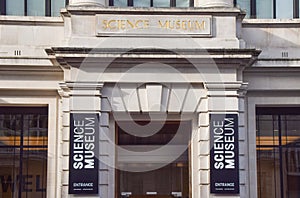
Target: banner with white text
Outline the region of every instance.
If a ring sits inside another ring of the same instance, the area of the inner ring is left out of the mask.
[[[99,153],[99,114],[74,113],[70,113],[70,141],[69,176],[69,194],[98,194],[98,171],[99,163],[98,159]]]
[[[210,175],[211,185],[210,189],[211,193],[220,194],[239,194],[239,161],[238,124],[238,114],[210,114],[210,147],[211,145],[210,154]]]

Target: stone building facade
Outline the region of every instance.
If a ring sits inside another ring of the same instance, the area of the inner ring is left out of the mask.
[[[233,0],[193,0],[193,7],[184,8],[130,7],[109,6],[111,2],[104,0],[70,0],[69,5],[61,9],[60,16],[54,17],[0,15],[0,173],[0,197],[99,197],[103,198],[136,197],[283,197],[298,197],[300,180],[300,140],[299,55],[299,19],[253,19],[245,18],[246,13],[235,6]],[[80,162],[95,169],[87,173],[79,166]],[[92,150],[95,162],[85,161]],[[228,168],[220,168],[216,163]]]

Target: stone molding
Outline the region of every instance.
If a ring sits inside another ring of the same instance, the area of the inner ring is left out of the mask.
[[[233,0],[200,0],[198,6],[201,7],[233,7]]]
[[[104,0],[70,0],[69,5],[74,6],[82,6],[86,5],[91,6],[104,6],[106,5],[106,1]]]

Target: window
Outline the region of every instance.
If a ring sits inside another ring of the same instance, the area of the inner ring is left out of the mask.
[[[194,1],[192,0],[109,0],[109,4],[110,6],[125,7],[129,6],[138,7],[193,7],[194,5]]]
[[[300,108],[257,108],[256,122],[257,124],[257,135],[256,139],[257,149],[257,168],[258,190],[258,198],[298,198],[300,194],[299,185],[300,187]]]
[[[47,153],[48,131],[48,118],[47,107],[0,107],[0,197],[5,198],[37,198],[35,197],[46,198],[47,169]]]
[[[27,16],[59,16],[60,14],[60,9],[64,7],[68,4],[68,0],[0,0],[0,15],[6,15]]]
[[[247,15],[245,16],[248,18],[259,18],[264,19],[273,18],[284,19],[299,18],[299,0],[235,0],[235,4],[242,9],[246,11]]]
[[[147,126],[149,122],[143,121],[132,122],[120,121],[116,128],[116,143],[123,149],[117,150],[117,167],[119,168],[116,172],[117,179],[116,190],[119,198],[163,197],[191,197],[189,188],[190,184],[189,173],[188,147],[191,133],[191,123],[187,121],[181,122],[165,122],[153,121]],[[174,154],[174,149],[183,146],[184,150],[178,155]],[[170,156],[174,156],[173,160],[169,160]],[[160,148],[166,148],[170,149],[167,151]]]

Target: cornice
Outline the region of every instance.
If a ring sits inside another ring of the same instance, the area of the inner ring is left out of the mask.
[[[159,62],[173,65],[177,67],[187,67],[193,63],[202,64],[219,64],[220,66],[235,67],[252,65],[257,58],[261,51],[256,49],[125,49],[109,48],[111,49],[97,48],[95,49],[89,48],[59,47],[55,47],[46,50],[51,59],[58,61],[63,66],[68,66],[79,67],[82,63],[89,64],[104,64],[110,62],[110,66],[120,67],[121,65],[130,67],[131,64],[137,64],[143,62],[159,61]]]
[[[81,81],[76,82],[66,81],[68,82],[60,83],[60,87],[64,90],[68,91],[76,89],[77,90],[99,90],[103,87],[103,83],[99,82],[79,82]]]
[[[8,65],[10,66],[4,65],[0,65],[0,71],[1,73],[6,72],[14,73],[19,72],[34,72],[39,73],[39,72],[43,73],[47,72],[52,73],[62,73],[62,69],[61,68],[57,66],[53,66],[35,65],[12,65],[14,66]]]
[[[261,67],[251,67],[247,68],[242,72],[247,73],[256,73],[258,75],[268,75],[272,74],[279,75],[283,75],[283,73],[289,73],[293,74],[298,75],[300,71],[300,67],[288,67],[290,66],[282,67],[263,67],[259,66]]]
[[[237,16],[243,14],[240,9],[236,8],[224,7],[202,8],[198,7],[180,8],[159,8],[149,7],[145,8],[135,7],[116,7],[108,6],[110,7],[96,6],[69,6],[61,13],[65,16],[70,16],[70,14],[85,15],[108,14],[120,14],[127,15],[125,14],[136,15],[203,15],[210,14],[216,16]]]

